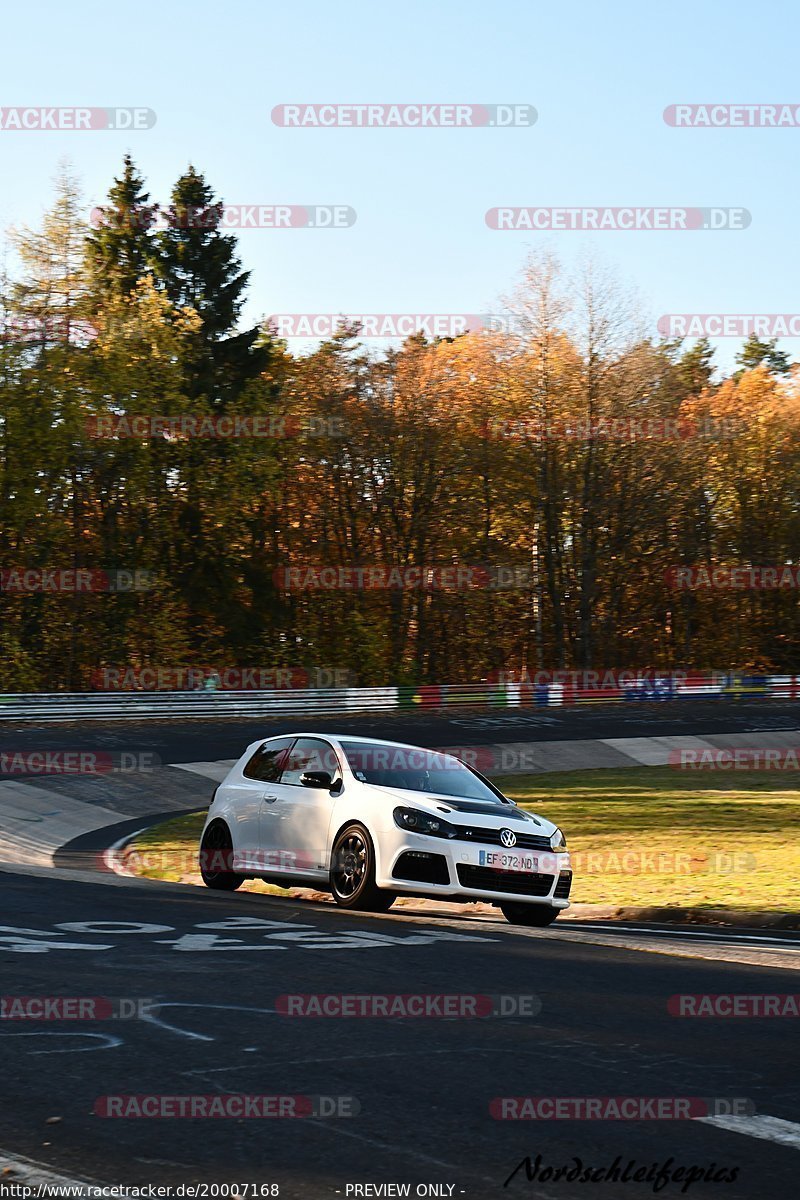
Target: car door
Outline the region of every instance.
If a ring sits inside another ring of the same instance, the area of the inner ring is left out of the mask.
[[[279,850],[282,871],[326,877],[329,858],[328,836],[332,811],[341,785],[341,769],[333,746],[323,738],[301,737],[296,740],[284,762],[280,780],[264,798],[261,810],[261,844]],[[333,777],[333,787],[308,787],[299,781],[305,772],[328,771]]]
[[[295,740],[294,735],[267,739],[254,752],[242,769],[239,778],[230,783],[227,788],[231,801],[231,812],[235,814],[234,843],[237,859],[242,866],[257,870],[263,869],[261,863],[270,847],[264,844],[260,818],[266,795],[275,798],[274,786],[279,779],[283,765]]]

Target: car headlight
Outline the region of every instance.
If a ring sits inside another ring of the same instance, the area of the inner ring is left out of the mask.
[[[398,807],[394,811],[395,824],[404,830],[429,836],[452,838],[457,837],[457,830],[452,824],[433,815],[413,808]]]
[[[566,850],[567,846],[566,840],[564,835],[560,828],[556,828],[555,832],[551,836],[551,848],[556,851]]]

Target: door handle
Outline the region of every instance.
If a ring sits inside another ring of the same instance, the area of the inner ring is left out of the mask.
[[[262,800],[267,803],[274,803],[279,797],[275,794],[265,794],[262,796]]]

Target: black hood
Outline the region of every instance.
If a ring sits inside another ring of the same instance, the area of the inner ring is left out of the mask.
[[[496,804],[486,803],[459,798],[445,797],[438,797],[431,795],[426,795],[425,800],[440,807],[444,806],[457,812],[498,817],[509,821],[530,822],[541,824],[536,819],[514,805],[500,802]]]

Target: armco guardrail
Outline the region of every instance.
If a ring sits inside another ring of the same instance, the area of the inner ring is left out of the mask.
[[[61,693],[0,696],[0,720],[59,721],[98,719],[159,719],[221,717],[327,715],[356,710],[381,710],[397,708],[397,688],[374,688],[370,689],[287,689],[264,691],[205,691],[114,693]]]
[[[734,700],[738,698],[800,699],[800,675],[759,676],[730,673],[667,675],[622,683],[618,686],[579,686],[573,683],[502,683],[463,685],[435,685],[332,689],[281,689],[258,691],[109,692],[0,695],[0,721],[72,721],[96,719],[145,719],[164,720],[193,718],[323,716],[345,713],[427,708],[466,707],[527,708],[622,702],[655,703],[688,699]]]

